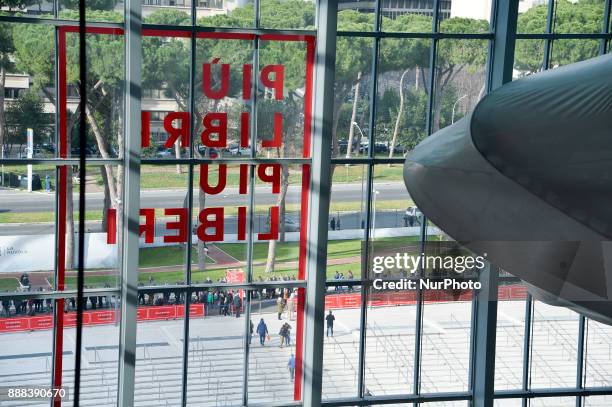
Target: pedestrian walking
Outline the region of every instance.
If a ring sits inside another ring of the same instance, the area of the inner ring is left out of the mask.
[[[329,310],[329,312],[327,316],[326,317],[326,323],[327,327],[326,334],[327,337],[332,336],[333,338],[333,329],[335,318],[335,316],[333,315],[331,310]],[[331,332],[331,336],[330,334]]]
[[[242,304],[242,301],[239,294],[238,293],[233,297],[234,299],[234,307],[236,315],[236,318],[239,318]]]
[[[282,298],[279,296],[277,300],[277,306],[278,320],[282,320],[282,316],[281,318],[284,308],[284,306]]]
[[[263,318],[262,317],[257,327],[256,331],[259,335],[260,341],[260,346],[264,346],[266,339],[267,334],[268,336],[268,329]]]
[[[287,365],[290,374],[290,378],[292,382],[294,381],[295,369],[296,362],[293,352],[289,358]]]

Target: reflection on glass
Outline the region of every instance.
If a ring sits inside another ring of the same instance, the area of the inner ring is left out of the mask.
[[[308,214],[302,211],[302,201],[307,199],[307,192],[304,188],[304,182],[308,182],[304,177],[304,166],[300,165],[276,164],[261,164],[255,167],[257,172],[255,187],[254,206],[253,265],[253,281],[276,280],[297,280],[299,275],[300,258],[303,254],[300,249],[305,244],[303,230]]]
[[[193,283],[208,283],[225,281],[229,283],[239,283],[248,281],[247,251],[248,213],[250,187],[247,182],[249,170],[248,165],[211,164],[207,165],[201,164],[194,167],[193,225],[192,272],[191,278]],[[219,229],[220,223],[215,227],[203,227],[207,219],[203,217],[208,215],[208,225],[215,225],[214,220],[221,219],[223,226],[223,238],[213,237],[217,233],[221,233]],[[261,260],[261,250],[255,249],[254,256],[254,261]],[[202,238],[204,230],[215,241],[206,241]],[[257,214],[255,220],[256,224],[262,221]],[[225,185],[223,190],[219,192],[219,185]],[[221,213],[220,218],[214,212]]]
[[[156,158],[160,159],[183,158],[188,157],[190,140],[188,131],[180,131],[190,127],[190,121],[188,113],[189,99],[190,46],[192,41],[188,38],[176,37],[160,37],[144,36],[142,41],[143,51],[143,72],[142,110],[149,115],[143,119],[148,120],[149,136],[149,147],[144,147],[141,154],[142,158]],[[156,13],[148,18],[160,23],[170,24],[177,17],[175,13],[164,13],[169,18],[155,18]],[[181,172],[181,166],[177,164],[177,172]],[[188,15],[183,19],[189,23]]]
[[[140,211],[140,223],[141,227],[139,265],[139,284],[151,285],[182,284],[185,280],[187,253],[186,245],[189,231],[188,206],[189,205],[187,192],[188,184],[188,168],[182,168],[180,174],[175,166],[168,166],[157,165],[153,166],[142,166],[141,174]]]

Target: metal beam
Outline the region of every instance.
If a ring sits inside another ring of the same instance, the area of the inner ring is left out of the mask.
[[[512,81],[517,25],[519,0],[499,0],[493,14],[494,38],[490,60],[489,90],[493,90],[500,87],[504,84]]]
[[[140,177],[141,89],[142,44],[141,37],[142,24],[141,17],[141,0],[126,0],[124,10],[125,32],[125,73],[124,88],[125,96],[124,143],[123,156],[124,164],[123,217],[123,237],[121,246],[121,319],[119,349],[118,407],[130,407],[134,405],[134,397],[137,321],[137,295],[139,244]]]
[[[473,326],[474,347],[472,372],[473,394],[473,407],[488,407],[493,405],[494,391],[494,381],[496,345],[497,300],[498,290],[498,268],[488,265],[480,273],[479,279],[482,285],[481,289],[476,292],[475,319]]]
[[[320,0],[317,9],[317,47],[316,51],[313,136],[312,167],[310,185],[310,210],[307,248],[307,286],[305,312],[303,395],[303,406],[321,406],[322,388],[324,329],[324,305],[327,258],[328,223],[331,188],[331,177],[330,173],[333,117],[335,70],[336,46],[337,0]]]
[[[476,293],[476,299],[473,326],[473,345],[471,375],[473,398],[472,406],[477,407],[493,406],[495,369],[498,287],[499,272],[496,267],[489,265],[478,275],[483,287]],[[491,20],[494,31],[494,41],[491,48],[489,66],[488,91],[493,90],[512,80],[512,76],[517,25],[519,0],[498,0],[492,12]]]

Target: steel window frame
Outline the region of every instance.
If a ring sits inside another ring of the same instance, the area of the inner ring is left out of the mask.
[[[87,22],[88,27],[114,29],[135,28],[137,33],[140,29],[171,30],[191,33],[192,43],[191,66],[193,71],[196,33],[235,33],[257,35],[313,35],[317,33],[320,41],[325,40],[328,47],[335,46],[335,36],[346,37],[368,37],[374,39],[372,73],[372,96],[370,100],[370,122],[369,137],[371,144],[376,139],[374,126],[376,114],[376,95],[379,41],[383,38],[416,38],[432,40],[432,51],[430,55],[430,75],[435,67],[437,55],[436,42],[443,39],[461,39],[488,40],[492,42],[494,55],[500,27],[507,25],[508,20],[500,19],[495,28],[485,33],[464,33],[460,34],[439,32],[437,28],[439,19],[434,16],[432,32],[414,33],[385,32],[380,30],[380,0],[376,0],[376,26],[373,32],[336,31],[333,27],[337,13],[329,14],[337,5],[336,0],[320,0],[317,15],[319,25],[317,31],[307,30],[280,30],[259,28],[259,1],[257,0],[254,28],[205,27],[196,25],[195,3],[192,2],[192,16],[191,26],[165,26],[146,24],[141,24],[133,16],[140,16],[140,12],[128,15],[128,9],[141,8],[136,0],[128,0],[126,4],[125,22],[121,23],[99,22]],[[359,361],[359,376],[358,397],[323,401],[319,404],[326,406],[385,404],[401,402],[421,403],[437,401],[465,400],[475,402],[478,398],[472,391],[446,394],[419,394],[420,389],[418,375],[420,368],[420,358],[415,358],[415,373],[414,394],[410,394],[387,397],[368,397],[364,396],[365,382],[365,348],[367,317],[366,313],[368,278],[362,275],[360,280],[341,285],[362,285],[361,320],[361,333]],[[576,388],[552,389],[531,389],[529,384],[530,344],[533,304],[530,296],[525,303],[526,314],[523,361],[523,388],[518,390],[493,392],[493,397],[497,399],[522,398],[524,404],[529,399],[537,397],[551,397],[576,396],[576,405],[581,407],[582,397],[594,395],[612,395],[612,387],[587,388],[583,386],[585,321],[584,316],[579,319],[579,351],[576,378]],[[546,33],[515,33],[509,37],[513,45],[518,40],[540,39],[545,40],[544,67],[549,68],[552,44],[557,39],[593,39],[601,41],[600,54],[605,53],[607,45],[612,41],[612,34],[610,30],[610,17],[612,0],[606,0],[603,27],[601,33],[555,33],[553,29],[553,16],[555,0],[550,0]],[[157,292],[167,290],[179,291],[187,295],[204,288],[221,287],[245,288],[249,292],[263,288],[305,287],[311,283],[303,281],[264,283],[250,282],[246,284],[235,285],[203,284],[191,284],[191,262],[187,261],[186,274],[187,286],[143,287],[136,288],[136,292]],[[309,289],[306,306],[308,329],[305,334],[305,349],[310,349],[311,366],[322,366],[322,343],[312,334],[323,330],[323,319],[317,317],[317,310],[322,309],[320,304],[325,295],[313,295]],[[319,160],[312,157],[313,175],[331,164],[368,164],[367,187],[367,196],[371,198],[373,191],[373,172],[375,165],[403,163],[403,158],[382,158],[373,156],[373,152],[369,151],[367,157],[351,159],[333,158]],[[133,379],[129,382],[129,349],[135,342],[135,325],[121,334],[120,346],[125,346],[120,353],[120,360],[128,369],[120,377],[128,379],[119,395],[119,405],[129,405],[129,392],[133,393]],[[121,271],[122,280],[121,287],[108,289],[86,289],[85,294],[93,293],[122,295],[122,312],[135,304],[137,296],[134,296],[134,276]],[[78,25],[78,21],[59,19],[58,1],[54,1],[54,18],[50,19],[26,17],[0,16],[0,22],[12,23],[45,24],[55,27],[55,33],[61,27]],[[329,206],[329,195],[325,196],[325,188],[322,188],[318,202],[311,201],[310,211],[319,215],[318,220],[311,230],[317,230],[320,237],[327,234],[327,221],[330,215],[324,208]],[[189,178],[193,181],[193,166],[202,163],[230,163],[238,161],[226,160],[194,159],[192,148],[188,159],[170,160],[142,159],[140,165],[163,165],[182,164],[189,165]],[[75,295],[77,291],[58,289],[56,277],[56,291],[37,293],[0,293],[1,298],[56,298],[58,305],[65,299]],[[78,164],[78,158],[51,158],[47,159],[6,159],[1,162],[8,165],[39,164],[51,164],[57,167],[58,174],[61,167]],[[315,270],[317,265],[325,265],[326,255],[315,242],[310,242],[308,270]],[[304,405],[308,405],[307,400],[311,401],[321,397],[320,385],[307,378],[305,373],[303,394]],[[130,51],[126,53],[126,80],[130,77],[139,81],[138,66],[134,66],[140,57]],[[253,157],[248,161],[239,161],[253,165],[267,162],[305,164],[310,160],[298,159],[266,159]],[[133,248],[133,230],[127,233],[132,235],[132,245],[128,244],[122,264],[133,265],[138,251]],[[367,220],[364,233],[367,248],[371,238],[371,199],[368,199]],[[87,165],[116,164],[125,163],[122,159],[107,159],[87,158]],[[126,109],[132,111],[139,105],[140,98],[128,93]],[[139,120],[134,120],[135,116],[126,113],[126,125],[132,132],[139,127]],[[186,382],[187,362],[184,362],[183,373],[182,405],[186,405],[187,386]],[[138,197],[129,197],[126,201],[128,213],[133,215],[138,203]],[[315,126],[325,126],[326,121],[330,119],[330,114],[323,109],[321,117],[315,117]],[[318,69],[325,69],[328,78],[335,70],[335,64],[330,63],[331,57]],[[184,352],[188,352],[189,317],[186,309]],[[326,287],[337,285],[332,281],[325,281],[325,276],[319,275],[315,285]],[[495,76],[500,74],[501,66],[493,67],[489,72],[491,85],[496,82]],[[247,404],[248,380],[246,373],[243,379],[243,401]],[[125,47],[139,47],[139,35],[133,35]],[[418,339],[422,334],[419,328],[422,321],[422,301],[420,301],[421,317],[417,317]],[[278,405],[301,405],[297,403],[272,403],[256,404],[265,406]],[[189,191],[189,210],[193,211],[193,191]],[[316,83],[322,92],[329,91],[329,85]],[[55,61],[57,75],[58,53],[57,38],[56,34]],[[490,321],[485,327],[485,332],[491,333],[492,326],[494,321]],[[497,11],[501,4],[517,0],[498,0]],[[139,163],[127,159],[126,163],[128,167]],[[130,178],[133,183],[138,183],[138,177],[134,174]],[[419,338],[415,347],[416,354],[420,353]],[[190,75],[190,89],[193,89],[193,72]],[[193,112],[193,96],[191,92],[190,97],[191,112]],[[57,94],[59,83],[57,76],[54,84]],[[427,114],[431,118],[431,96]],[[473,329],[470,334],[472,340],[477,340]],[[53,330],[58,330],[57,314]],[[56,355],[58,343],[54,343],[53,351]],[[435,89],[434,81],[430,80],[429,87]],[[322,148],[327,141],[319,145],[315,144],[315,148]],[[248,353],[245,351],[245,364],[248,364]],[[429,118],[427,127],[430,134],[431,127]],[[508,64],[503,67],[507,77]],[[58,214],[59,207],[56,203],[54,210]],[[59,111],[56,97],[56,116]],[[129,152],[134,147],[126,145]],[[58,265],[56,263],[55,270],[57,278]],[[422,242],[426,237],[423,229]],[[56,229],[59,222],[56,216]],[[478,379],[473,385],[478,386]],[[247,316],[249,311],[247,299]],[[60,121],[56,119],[56,127]],[[370,255],[367,249],[365,255]],[[135,320],[135,310],[132,314]]]

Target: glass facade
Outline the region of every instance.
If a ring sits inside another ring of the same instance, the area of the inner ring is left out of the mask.
[[[522,406],[608,406],[612,401],[610,327],[561,307],[555,307],[533,299],[522,281],[490,265],[496,289],[494,319],[483,319],[486,301],[470,290],[399,292],[374,288],[373,257],[398,252],[429,253],[461,247],[422,214],[404,188],[402,168],[405,156],[424,138],[466,116],[492,88],[495,72],[512,63],[513,80],[610,52],[612,0],[398,0],[318,2],[297,0],[142,2],[141,56],[126,54],[124,2],[87,1],[87,98],[81,98],[77,1],[54,0],[2,7],[0,14],[0,274],[0,382],[2,386],[73,387],[76,368],[80,373],[80,405],[112,406],[121,404],[121,390],[133,393],[133,405],[172,406],[300,405],[309,392],[320,392],[323,405]],[[126,67],[138,62],[141,115],[126,114]],[[316,116],[314,104],[322,102],[317,67],[323,61],[334,79],[330,115]],[[313,224],[328,230],[322,265],[311,264]],[[512,26],[510,58],[501,63],[493,58],[501,30]],[[309,284],[315,274],[325,277],[325,291],[315,295],[325,306],[314,319]],[[78,260],[84,264],[84,306],[82,327],[76,324]],[[493,358],[495,368],[483,374],[481,338],[494,338],[486,360]],[[332,159],[320,161],[314,154],[317,136],[329,142]],[[135,172],[140,186],[139,202],[130,202],[126,185]],[[320,388],[313,384],[309,361],[322,359]],[[336,31],[322,29],[321,19],[330,8],[336,18]],[[324,331],[322,345],[311,347],[312,320]],[[48,397],[26,405],[69,405],[73,400]],[[120,315],[134,306],[136,326],[122,326]],[[82,329],[81,365],[75,368],[77,329]],[[324,59],[318,48],[332,37],[335,51]],[[79,225],[79,193],[85,191],[85,224]],[[312,193],[325,177],[332,181],[323,197]],[[127,276],[137,276],[136,294],[124,290]],[[137,204],[139,220],[124,218],[124,209]],[[132,139],[140,140],[140,157],[127,154]],[[519,8],[516,22],[503,11],[510,3]],[[121,376],[131,357],[136,362],[133,376]],[[79,226],[84,230],[84,258],[79,258]],[[85,179],[79,178],[79,158],[86,157]],[[330,204],[327,216],[315,215],[322,202]],[[23,406],[20,401],[0,399],[0,406]],[[142,134],[130,134],[131,123],[141,123]],[[126,269],[126,259],[138,258],[137,269]],[[87,117],[84,133],[78,123],[82,110]],[[137,342],[128,344],[124,332],[134,332]],[[417,276],[433,276],[435,271],[421,268]],[[489,398],[481,399],[482,385],[489,390]],[[480,275],[467,273],[466,280],[480,280]],[[128,241],[138,234],[136,248]],[[85,136],[85,152],[78,144]]]

